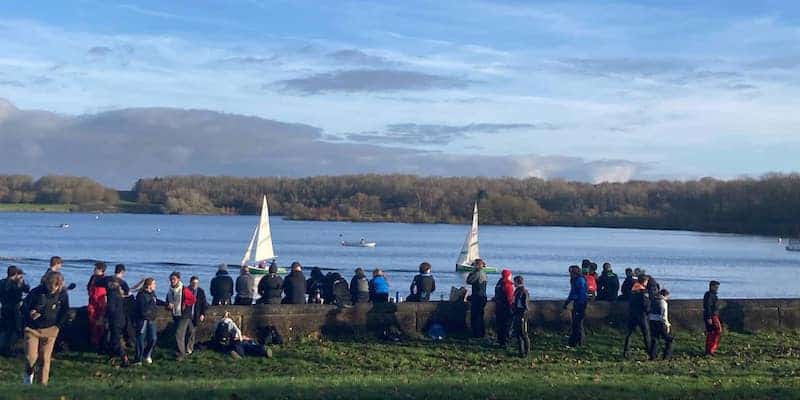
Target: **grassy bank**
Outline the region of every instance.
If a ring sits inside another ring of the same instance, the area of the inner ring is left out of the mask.
[[[44,204],[22,203],[14,203],[12,204],[0,203],[0,212],[68,212],[75,211],[77,207],[73,205],[65,204]]]
[[[233,361],[229,356],[203,351],[177,364],[165,351],[158,352],[154,365],[120,369],[106,365],[104,357],[83,353],[59,354],[54,363],[50,387],[24,387],[20,384],[23,359],[0,359],[0,398],[52,398],[202,399],[309,398],[352,398],[399,399],[420,398],[495,399],[559,398],[628,399],[695,398],[750,399],[799,398],[800,391],[800,333],[790,333],[749,335],[725,334],[719,356],[710,359],[702,357],[703,334],[680,334],[677,339],[674,359],[669,362],[647,362],[643,352],[634,352],[631,361],[620,358],[621,334],[611,331],[589,335],[586,348],[575,351],[564,349],[562,336],[554,334],[535,335],[530,359],[518,359],[511,350],[503,351],[476,340],[449,339],[441,343],[418,341],[388,344],[370,340],[314,340],[277,347],[273,359],[248,359]]]

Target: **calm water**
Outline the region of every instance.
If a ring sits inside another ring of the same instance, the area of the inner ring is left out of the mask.
[[[800,268],[800,253],[789,253],[772,238],[737,235],[616,229],[482,226],[480,232],[481,254],[491,265],[509,268],[524,276],[533,298],[564,298],[568,291],[567,267],[587,257],[598,263],[611,262],[618,275],[624,276],[624,267],[644,267],[678,298],[701,298],[709,279],[721,280],[721,297],[798,297],[800,290],[794,282]],[[188,281],[189,275],[198,275],[205,288],[220,262],[236,265],[241,258],[258,218],[254,216],[180,216],[113,214],[97,216],[87,214],[0,213],[0,265],[3,269],[13,263],[24,268],[30,281],[38,281],[51,255],[59,255],[66,260],[63,271],[68,281],[80,285],[71,295],[72,304],[86,304],[85,285],[95,260],[127,264],[127,280],[132,284],[142,277],[153,276],[158,280],[158,294],[164,295],[168,273],[178,269]],[[427,261],[433,265],[439,293],[446,295],[452,285],[463,285],[465,277],[452,271],[467,229],[467,225],[445,225],[287,221],[273,217],[271,221],[275,249],[281,266],[298,259],[304,266],[316,266],[339,271],[349,279],[355,266],[385,268],[393,291],[407,296],[408,285],[420,262]],[[378,243],[376,248],[347,248],[337,245],[340,232],[350,241],[365,237]],[[69,229],[57,228],[62,223],[71,224]]]

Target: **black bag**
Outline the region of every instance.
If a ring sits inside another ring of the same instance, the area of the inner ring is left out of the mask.
[[[262,329],[260,337],[261,341],[264,345],[280,345],[284,344],[284,338],[280,334],[275,326],[266,326]]]
[[[225,348],[231,344],[231,338],[227,326],[221,323],[217,325],[214,333],[212,341],[213,345],[214,345],[221,349]]]

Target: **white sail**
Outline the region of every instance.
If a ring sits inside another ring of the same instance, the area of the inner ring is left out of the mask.
[[[245,266],[250,260],[252,248],[255,242],[258,232],[258,225],[254,230],[250,241],[248,245],[245,253],[243,257],[240,265]]]
[[[271,260],[275,258],[272,240],[269,220],[268,207],[266,196],[264,196],[258,228],[258,235],[255,251],[255,263],[267,260]]]
[[[474,206],[472,225],[466,237],[457,261],[457,265],[470,265],[475,259],[480,258],[479,254],[478,235],[478,216],[477,201]]]

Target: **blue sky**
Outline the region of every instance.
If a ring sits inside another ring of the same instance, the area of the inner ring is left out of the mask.
[[[519,160],[510,175],[561,177],[552,167],[541,166],[541,158],[575,160],[597,170],[585,175],[590,181],[673,178],[756,176],[769,171],[795,171],[800,139],[800,6],[795,2],[671,1],[524,2],[516,1],[356,2],[352,1],[68,1],[0,2],[0,96],[21,109],[40,109],[68,115],[84,115],[131,107],[165,107],[205,109],[318,127],[321,141],[414,150],[447,157],[478,155]]]

